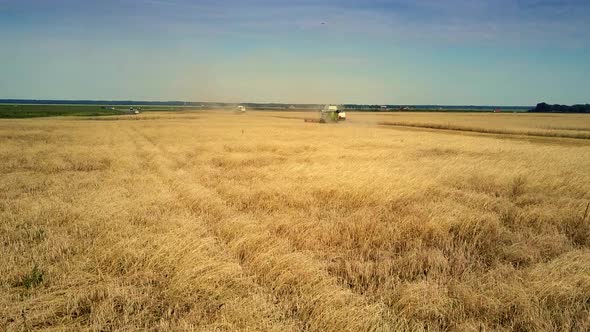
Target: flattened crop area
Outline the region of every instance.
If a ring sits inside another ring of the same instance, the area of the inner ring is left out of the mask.
[[[441,133],[377,125],[383,121],[426,121],[350,113],[348,123],[319,125],[302,122],[300,113],[285,119],[281,113],[260,112],[236,113],[141,114],[145,121],[90,121],[74,119],[2,120],[0,126],[0,328],[10,330],[66,329],[71,330],[137,330],[379,331],[558,330],[587,331],[590,325],[590,216],[584,216],[590,197],[590,141],[545,137],[541,140],[505,140],[500,137]],[[587,128],[586,119],[553,122],[551,128]],[[463,126],[471,120],[447,118],[428,121]],[[548,128],[547,122],[532,120],[532,128]],[[517,126],[527,122],[519,117]]]

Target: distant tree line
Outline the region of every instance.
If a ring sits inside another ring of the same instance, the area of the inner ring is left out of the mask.
[[[534,109],[529,110],[529,112],[550,113],[590,113],[590,104],[579,104],[571,106],[555,104],[551,105],[543,102],[538,104]]]

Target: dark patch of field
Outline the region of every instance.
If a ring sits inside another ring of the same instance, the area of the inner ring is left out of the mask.
[[[523,136],[546,137],[566,138],[581,139],[590,139],[590,134],[583,132],[577,132],[551,131],[519,130],[495,128],[486,128],[462,126],[449,124],[421,123],[397,122],[379,122],[378,125],[402,127],[419,128],[438,130],[444,130],[490,134],[507,135],[518,135]]]
[[[84,105],[24,105],[0,104],[0,118],[28,118],[41,117],[64,116],[96,116],[121,114],[123,111],[115,110],[105,109],[100,106]]]
[[[67,116],[86,116],[122,115],[132,106],[138,105],[113,105],[114,109],[110,109],[111,106],[97,105],[54,105],[32,104],[0,104],[0,118],[10,119],[11,118],[29,118],[44,117]],[[158,111],[162,112],[169,111],[178,111],[187,110],[186,108],[159,106],[149,106],[147,107],[141,106],[141,111]]]

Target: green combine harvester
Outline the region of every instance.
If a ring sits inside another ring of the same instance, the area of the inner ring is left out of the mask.
[[[304,119],[305,122],[324,123],[335,123],[346,120],[346,113],[338,108],[338,106],[330,105],[326,105],[320,112],[320,119],[312,119],[308,118]]]

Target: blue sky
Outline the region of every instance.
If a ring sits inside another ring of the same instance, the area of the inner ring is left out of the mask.
[[[238,102],[440,104],[531,105],[541,101],[569,104],[590,102],[590,1],[586,0],[323,0],[253,0],[190,1],[186,0],[111,0],[95,1],[73,0],[0,0],[0,98],[182,100]]]

